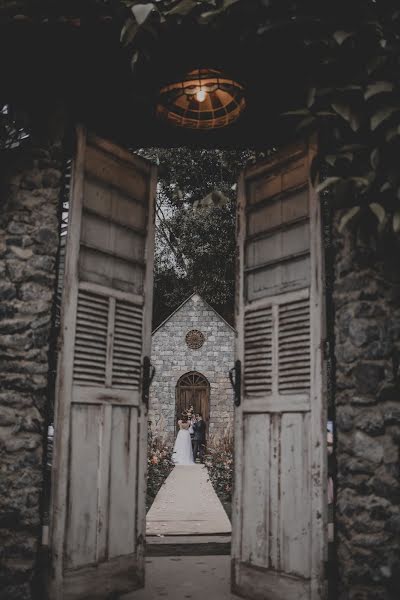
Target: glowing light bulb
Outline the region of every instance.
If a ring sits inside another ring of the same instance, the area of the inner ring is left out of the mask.
[[[196,98],[198,102],[203,102],[206,98],[206,92],[204,90],[200,89],[201,90],[198,90],[196,94]]]

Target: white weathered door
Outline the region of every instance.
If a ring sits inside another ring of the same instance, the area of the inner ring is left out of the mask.
[[[73,167],[61,318],[61,333],[57,380],[50,542],[50,572],[49,591],[51,600],[105,598],[143,585],[144,567],[147,418],[146,393],[142,382],[143,358],[150,355],[153,270],[154,206],[156,171],[150,163],[102,139],[88,135],[80,127],[77,132],[77,147]]]
[[[237,356],[242,365],[241,404],[236,408],[235,427],[235,485],[233,519],[232,564],[233,590],[248,598],[275,600],[319,600],[325,597],[324,558],[327,549],[326,530],[326,416],[322,350],[324,314],[322,245],[319,200],[309,182],[309,170],[313,152],[311,145],[295,145],[263,163],[247,169],[241,176],[238,200],[238,249],[239,255],[236,304]]]

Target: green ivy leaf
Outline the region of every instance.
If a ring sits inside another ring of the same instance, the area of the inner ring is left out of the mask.
[[[334,103],[333,102],[332,107],[335,111],[337,113],[343,118],[347,121],[350,121],[351,115],[351,110],[349,105]]]
[[[390,106],[381,109],[374,114],[371,118],[371,127],[372,131],[373,131],[386,120],[396,112],[399,111],[399,107],[394,106]]]
[[[363,144],[346,144],[339,149],[339,152],[355,152],[360,151],[366,149],[366,146]]]
[[[332,107],[335,111],[338,114],[349,123],[350,126],[353,131],[357,131],[360,125],[360,121],[358,115],[352,111],[351,107],[347,104],[333,103]]]
[[[340,152],[339,154],[338,152],[337,158],[348,160],[351,163],[354,157],[354,154],[350,152]]]
[[[375,203],[368,204],[371,211],[376,217],[380,225],[384,223],[386,216],[386,212],[384,208],[381,204]]]
[[[356,207],[353,207],[343,215],[339,223],[338,228],[339,232],[342,232],[347,225],[359,214],[361,210],[359,206],[354,206]]]
[[[394,138],[400,135],[400,127],[395,127],[397,126],[389,128],[385,135],[385,138],[386,142],[390,142],[394,140]]]
[[[131,10],[135,18],[138,25],[142,25],[146,20],[150,14],[155,8],[155,6],[152,2],[147,4],[138,4],[131,6]]]
[[[340,180],[340,177],[334,176],[336,177],[329,177],[319,184],[317,186],[314,190],[318,193],[321,192],[326,189],[330,187],[336,183]]]
[[[395,233],[399,233],[400,231],[400,209],[397,209],[394,214],[393,219],[393,230]]]
[[[129,19],[125,25],[121,32],[121,43],[125,46],[129,45],[134,39],[138,30],[138,25],[133,19]]]
[[[298,132],[308,127],[314,123],[316,119],[315,118],[314,116],[309,116],[301,121],[296,127],[296,131]]]
[[[167,11],[167,14],[171,15],[186,16],[195,8],[196,8],[198,4],[199,3],[194,0],[181,0],[181,2],[179,2],[169,11]]]
[[[370,159],[370,161],[372,168],[376,170],[378,168],[379,162],[379,150],[380,149],[376,148],[371,152]]]
[[[139,58],[139,51],[135,51],[131,59],[131,64],[130,62],[131,67],[132,72],[133,71]]]
[[[353,36],[355,32],[350,32],[341,30],[334,32],[333,36],[338,45],[342,45],[346,39]]]
[[[378,94],[391,92],[393,89],[393,83],[386,81],[378,81],[368,86],[366,91],[363,97],[367,100],[372,97]]]
[[[344,159],[349,161],[351,163],[354,157],[354,154],[350,152],[338,152],[340,153],[327,155],[325,158],[326,162],[333,167],[335,166],[336,162],[340,159]]]
[[[316,89],[317,88],[313,87],[309,89],[307,101],[307,107],[310,108],[312,107],[315,101],[316,93]]]
[[[284,116],[301,116],[310,115],[310,113],[309,109],[296,109],[298,110],[287,111],[281,114]]]
[[[331,166],[334,167],[336,163],[337,157],[337,155],[336,155],[330,154],[332,155],[328,155],[325,157],[325,161]]]
[[[369,182],[367,178],[363,177],[350,177],[349,179],[355,183],[356,187],[364,187],[368,186]]]

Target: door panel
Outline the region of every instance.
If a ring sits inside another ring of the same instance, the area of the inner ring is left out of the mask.
[[[324,314],[320,215],[319,202],[308,181],[308,172],[314,151],[311,144],[289,147],[270,160],[244,171],[239,183],[238,212],[238,247],[239,265],[236,296],[236,320],[237,332],[236,357],[243,364],[242,401],[235,414],[235,490],[234,494],[232,556],[233,590],[252,600],[321,600],[325,598],[324,561],[326,550],[326,413],[322,350]]]
[[[182,412],[187,410],[192,406],[195,413],[201,413],[207,425],[207,433],[208,435],[209,417],[210,410],[209,405],[209,400],[210,390],[206,379],[200,374],[196,372],[190,372],[183,376],[178,382],[176,390],[176,421],[181,417]],[[176,422],[176,433],[179,430],[178,426]]]
[[[147,427],[147,406],[142,402],[141,367],[143,356],[150,356],[153,269],[155,170],[148,162],[104,140],[91,136],[79,127],[71,191],[61,318],[61,338],[57,380],[50,545],[52,567],[49,588],[50,598],[68,600],[103,598],[142,586],[144,581],[145,497],[145,482]]]

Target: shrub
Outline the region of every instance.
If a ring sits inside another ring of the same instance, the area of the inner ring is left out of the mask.
[[[154,437],[150,429],[149,428],[148,437],[147,479],[146,509],[149,510],[159,490],[174,467],[172,460],[172,448],[169,447],[162,438]]]
[[[234,447],[232,430],[230,428],[225,430],[222,438],[218,439],[214,438],[208,443],[205,458],[205,464],[208,470],[210,480],[218,496],[229,516],[232,499],[233,478],[234,456]]]

